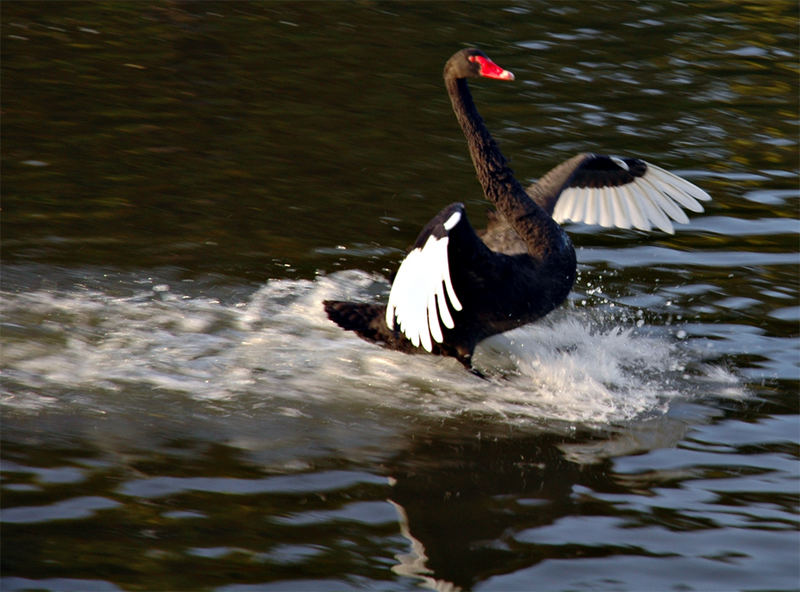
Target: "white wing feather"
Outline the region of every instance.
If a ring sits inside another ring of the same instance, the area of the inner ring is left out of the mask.
[[[463,308],[457,297],[451,281],[448,257],[448,236],[437,238],[431,235],[422,247],[418,247],[409,252],[401,264],[393,282],[388,301],[385,319],[388,327],[393,328],[396,319],[398,327],[414,346],[421,346],[430,353],[434,342],[441,343],[444,339],[441,326],[452,329],[454,322],[447,305],[448,299],[453,309],[458,311]],[[446,230],[451,229],[459,220],[451,217],[445,225]]]
[[[644,175],[625,185],[599,188],[566,188],[559,197],[553,212],[553,218],[560,223],[567,220],[625,228],[634,227],[641,230],[650,230],[654,226],[670,234],[675,233],[671,220],[681,223],[688,223],[688,218],[682,208],[695,212],[702,212],[704,207],[698,202],[712,199],[707,193],[690,182],[659,167],[646,163],[647,169]]]

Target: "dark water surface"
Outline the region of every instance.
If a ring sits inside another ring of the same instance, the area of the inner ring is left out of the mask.
[[[2,9],[2,539],[2,590],[213,590],[218,592],[380,590],[795,590],[800,588],[798,350],[798,9],[795,2],[561,2],[425,3],[145,3],[3,2]],[[468,374],[455,361],[386,352],[339,330],[321,312],[323,298],[385,299],[390,275],[424,223],[447,203],[464,200],[476,225],[487,210],[441,81],[444,60],[465,44],[477,44],[518,77],[514,83],[479,81],[472,85],[477,104],[520,179],[528,182],[577,151],[592,150],[643,157],[693,180],[715,198],[674,235],[570,225],[581,273],[569,302],[542,322],[487,341],[476,354],[487,381]]]

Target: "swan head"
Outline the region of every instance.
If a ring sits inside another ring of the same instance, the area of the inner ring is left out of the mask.
[[[466,48],[455,53],[448,61],[445,66],[444,72],[445,78],[472,78],[483,77],[501,80],[514,80],[514,74],[511,72],[502,68],[495,63],[482,51],[476,48]]]

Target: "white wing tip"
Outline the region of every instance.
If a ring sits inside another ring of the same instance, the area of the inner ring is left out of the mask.
[[[390,292],[385,318],[387,327],[393,330],[397,327],[415,347],[422,347],[430,353],[433,348],[433,342],[442,343],[444,339],[442,325],[451,330],[455,325],[448,309],[448,301],[454,310],[459,311],[463,309],[451,282],[448,257],[449,238],[447,235],[438,238],[430,234],[423,246],[412,249],[401,263]],[[461,212],[455,212],[443,223],[446,230],[452,229],[461,220]]]
[[[645,163],[647,168],[643,176],[636,177],[629,183],[618,186],[588,187],[571,187],[563,191],[554,208],[553,217],[557,222],[569,220],[608,227],[633,228],[644,231],[651,231],[654,227],[668,234],[675,234],[673,222],[688,223],[688,218],[683,209],[696,213],[704,212],[704,208],[699,202],[713,199],[708,193],[685,179],[651,163]],[[610,157],[615,164],[626,171],[631,169],[620,157]]]

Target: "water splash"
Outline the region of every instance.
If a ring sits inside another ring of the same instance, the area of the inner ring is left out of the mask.
[[[273,280],[248,295],[192,293],[190,284],[175,288],[162,279],[131,282],[128,294],[101,287],[5,293],[2,301],[4,405],[19,410],[71,406],[88,407],[97,412],[123,404],[133,390],[145,397],[152,393],[171,393],[197,401],[268,404],[273,413],[301,416],[307,403],[387,409],[434,417],[473,414],[511,423],[559,421],[590,423],[612,423],[664,412],[672,398],[708,392],[718,382],[730,391],[739,381],[723,368],[699,363],[689,372],[691,348],[667,334],[644,334],[633,325],[608,320],[601,309],[565,307],[540,322],[485,341],[476,351],[475,364],[489,377],[485,381],[468,373],[454,360],[421,355],[411,356],[382,349],[338,328],[325,317],[321,303],[326,298],[366,300],[379,298],[389,290],[384,278],[357,271],[344,271],[310,280]]]

